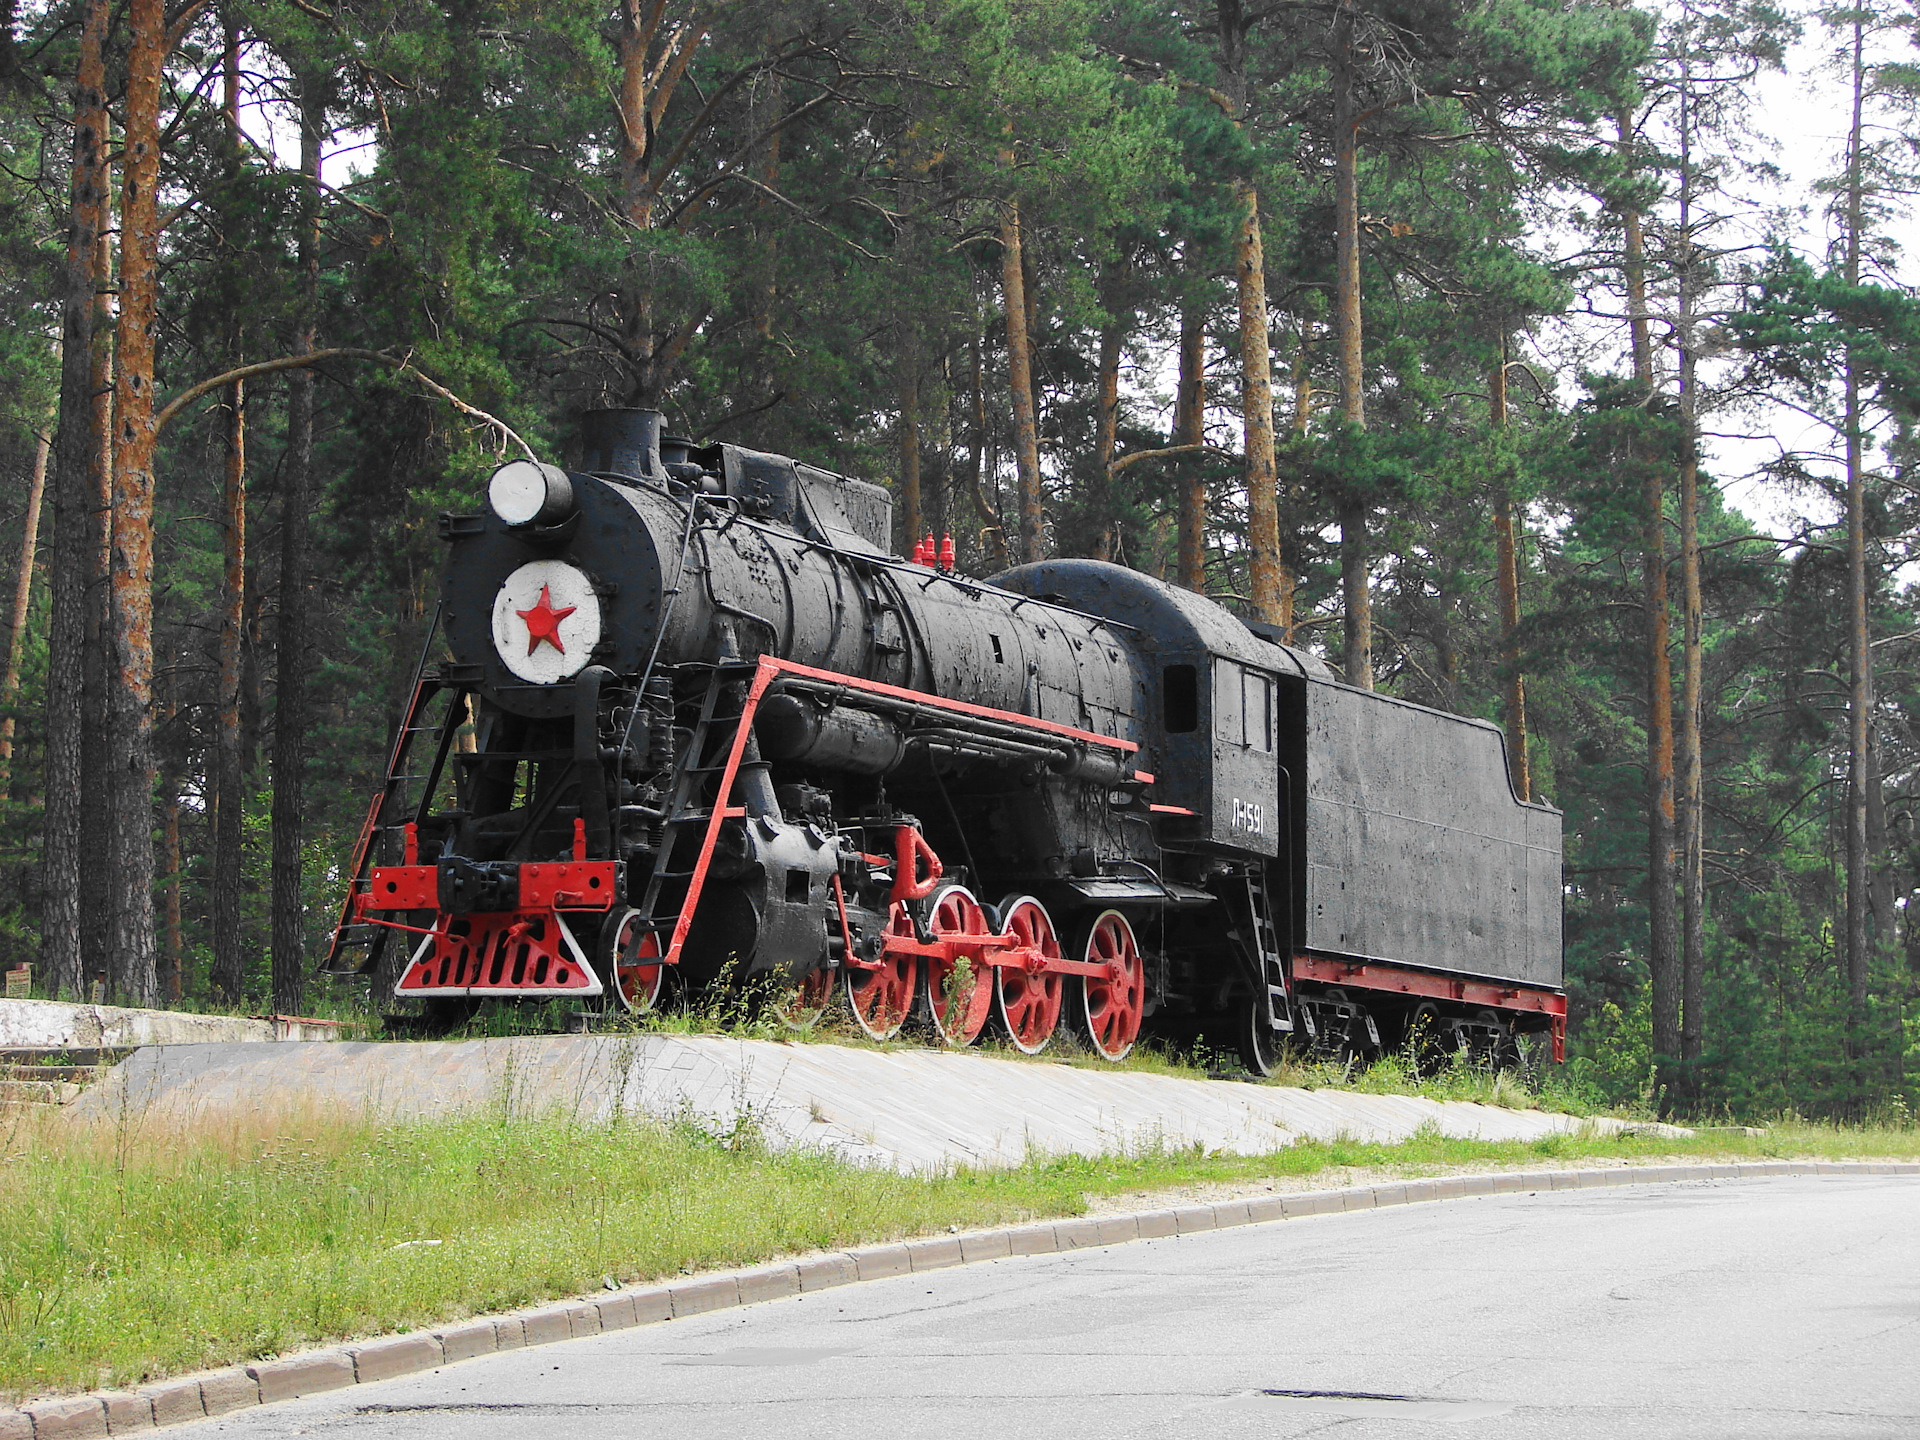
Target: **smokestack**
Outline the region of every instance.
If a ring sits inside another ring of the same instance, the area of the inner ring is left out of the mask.
[[[587,411],[582,418],[582,434],[585,450],[582,468],[591,473],[609,474],[631,479],[659,481],[664,478],[659,443],[665,416],[655,409],[616,408]]]

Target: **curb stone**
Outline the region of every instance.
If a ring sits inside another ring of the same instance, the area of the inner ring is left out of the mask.
[[[153,1405],[150,1398],[142,1394],[123,1392],[100,1392],[105,1406],[109,1434],[114,1435],[154,1429]]]
[[[201,1377],[199,1387],[205,1416],[212,1418],[261,1404],[259,1384],[244,1368],[236,1366],[209,1373]]]
[[[37,1400],[17,1409],[0,1409],[0,1440],[87,1440],[222,1416],[244,1408],[433,1370],[455,1361],[722,1310],[858,1282],[1014,1256],[1059,1253],[1224,1228],[1442,1200],[1620,1186],[1820,1175],[1920,1175],[1920,1163],[1822,1162],[1752,1162],[1732,1164],[1594,1168],[1433,1178],[1261,1197],[1111,1216],[1039,1222],[862,1247],[549,1304],[503,1315],[204,1373],[139,1388]]]
[[[28,1407],[25,1413],[30,1417],[36,1440],[94,1440],[108,1435],[106,1414],[103,1400],[96,1396],[89,1395],[43,1401]]]
[[[150,1402],[154,1426],[168,1426],[205,1418],[205,1412],[197,1378],[187,1378],[142,1388],[138,1393]]]
[[[258,1384],[262,1404],[343,1387],[357,1383],[354,1359],[345,1351],[331,1350],[300,1354],[287,1358],[247,1366]],[[120,1427],[112,1426],[117,1433]]]

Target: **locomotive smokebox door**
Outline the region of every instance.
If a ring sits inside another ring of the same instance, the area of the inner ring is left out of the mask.
[[[1278,713],[1276,676],[1229,659],[1214,657],[1212,664],[1212,732],[1213,788],[1210,838],[1216,843],[1272,857],[1278,854],[1285,823],[1279,781],[1280,767],[1275,748]]]

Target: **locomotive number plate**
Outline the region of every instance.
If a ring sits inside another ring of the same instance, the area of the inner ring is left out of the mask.
[[[1261,803],[1243,801],[1237,798],[1233,800],[1231,828],[1236,831],[1242,831],[1251,835],[1264,835],[1264,807]]]

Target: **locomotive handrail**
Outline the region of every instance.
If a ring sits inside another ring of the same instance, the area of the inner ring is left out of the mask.
[[[780,675],[816,684],[822,688],[849,688],[860,692],[892,699],[911,708],[927,708],[961,714],[1024,731],[1037,729],[1047,733],[1132,754],[1139,750],[1139,743],[1119,737],[1102,735],[1057,722],[913,690],[880,681],[867,680],[782,659],[763,657],[759,664],[774,666]]]
[[[964,735],[968,740],[986,744],[999,744],[1019,753],[1052,758],[1076,753],[1065,743],[1056,746],[1035,743],[1031,724],[1019,727],[998,721],[968,715],[967,719],[976,729],[961,731],[911,731],[907,737],[909,742],[922,742],[945,733]],[[875,701],[874,708],[911,722],[917,720],[948,726],[956,719],[954,713],[931,706],[858,691],[854,693]],[[788,678],[779,681],[780,689],[790,688],[818,697],[837,707],[845,697],[848,687]],[[1119,748],[1113,737],[1101,737],[1112,748]]]

